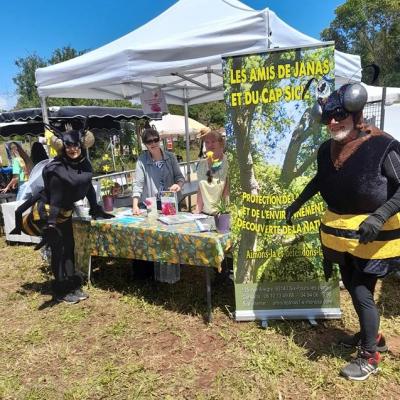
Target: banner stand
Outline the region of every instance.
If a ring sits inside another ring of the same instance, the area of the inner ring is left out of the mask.
[[[240,310],[235,312],[235,321],[252,321],[256,320],[267,321],[271,319],[299,319],[310,320],[310,322],[317,319],[336,319],[341,318],[341,312],[340,308],[327,308],[323,309],[301,309],[285,310],[283,317],[282,314],[282,310]]]
[[[319,195],[313,196],[294,214],[291,225],[286,222],[285,212],[315,175],[318,147],[330,137],[325,127],[312,118],[312,110],[317,98],[328,96],[335,88],[334,46],[332,42],[311,46],[270,50],[261,53],[223,57],[224,98],[227,112],[225,128],[228,140],[230,195],[232,206],[232,238],[237,244],[234,255],[235,296],[236,307],[235,320],[240,321],[261,320],[261,326],[268,326],[269,319],[306,319],[313,325],[317,319],[335,319],[341,317],[339,287],[339,274],[337,268],[329,281],[325,282],[322,253],[319,238],[320,219],[325,211],[325,203]]]

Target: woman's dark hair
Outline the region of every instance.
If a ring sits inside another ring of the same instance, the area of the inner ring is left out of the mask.
[[[145,143],[150,139],[154,137],[159,138],[160,136],[158,132],[155,128],[151,128],[145,128],[142,133],[142,141]]]
[[[49,158],[44,147],[40,142],[34,142],[31,149],[31,158],[34,165],[35,165],[41,161],[42,161]]]
[[[207,178],[207,182],[210,184],[212,183],[213,177],[211,169],[208,169],[206,173]]]
[[[33,167],[33,164],[31,159],[19,143],[13,141],[13,142],[10,143],[10,147],[11,149],[11,145],[15,145],[19,154],[19,155],[23,160],[25,164],[26,174],[28,177]]]

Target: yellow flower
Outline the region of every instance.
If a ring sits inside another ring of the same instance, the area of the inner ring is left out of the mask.
[[[110,167],[108,165],[104,165],[102,169],[103,169],[104,172],[106,172],[110,171]]]
[[[102,195],[112,195],[112,190],[115,184],[112,180],[108,178],[104,178],[103,180],[102,178],[100,182],[101,186],[101,191]]]
[[[208,151],[206,154],[206,157],[210,159],[212,159],[214,154],[212,151]]]
[[[108,154],[105,154],[102,158],[103,162],[104,161],[110,160],[110,158]]]

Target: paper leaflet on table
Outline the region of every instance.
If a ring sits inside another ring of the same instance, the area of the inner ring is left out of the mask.
[[[144,218],[140,216],[136,216],[130,215],[132,216],[119,216],[111,219],[107,219],[97,220],[99,222],[113,223],[122,224],[130,224],[138,222],[143,222]]]
[[[210,216],[203,214],[194,214],[182,212],[177,213],[179,214],[173,215],[162,215],[158,217],[158,220],[168,225],[175,224],[194,222],[196,220],[206,219]]]
[[[112,213],[118,218],[124,216],[132,216],[132,209],[130,208],[123,208],[115,210]],[[146,214],[147,212],[146,210],[142,209],[139,210],[140,214]]]

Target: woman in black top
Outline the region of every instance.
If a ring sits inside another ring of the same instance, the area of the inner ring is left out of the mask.
[[[48,244],[51,249],[51,266],[55,279],[53,287],[55,300],[59,302],[75,303],[88,297],[81,289],[82,281],[81,276],[75,271],[74,256],[74,241],[72,227],[72,214],[75,202],[87,197],[90,205],[90,215],[94,218],[101,217],[111,219],[112,215],[105,213],[102,208],[97,204],[95,191],[92,184],[92,167],[86,156],[85,136],[83,130],[71,130],[62,134],[61,139],[56,139],[60,154],[44,167],[43,171],[44,189],[35,196],[23,204],[16,212],[17,225],[27,234],[41,234],[43,238],[42,244]],[[33,212],[22,219],[22,213],[33,204]]]

